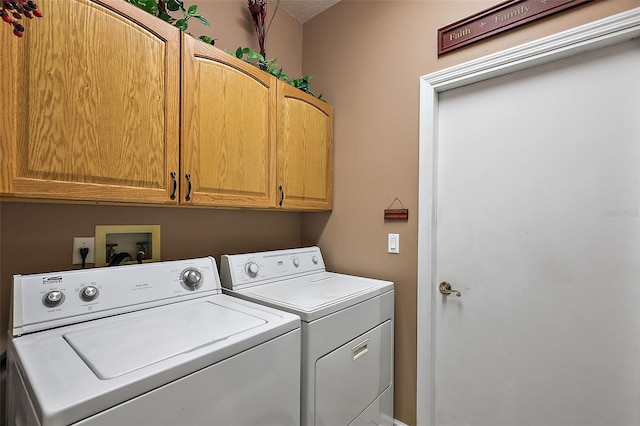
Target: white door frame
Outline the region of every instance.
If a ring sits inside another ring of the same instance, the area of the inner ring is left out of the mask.
[[[451,89],[561,59],[591,50],[627,41],[640,35],[640,7],[622,13],[475,60],[421,77],[420,82],[420,125],[418,255],[418,266],[417,365],[417,424],[423,426],[435,426],[435,302],[436,298],[435,267],[436,235],[435,216],[437,197],[436,191],[438,130],[438,94]]]

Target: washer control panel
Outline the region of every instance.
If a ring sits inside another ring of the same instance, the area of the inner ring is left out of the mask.
[[[175,302],[181,299],[204,296],[221,292],[221,286],[214,258],[209,257],[196,259],[77,270],[52,273],[14,276],[13,301],[13,331],[14,336],[29,332],[75,323],[107,316]]]
[[[304,275],[324,271],[325,265],[319,248],[314,246],[305,248],[283,250],[255,253],[231,255],[222,255],[220,276],[223,287],[230,289],[238,289]]]

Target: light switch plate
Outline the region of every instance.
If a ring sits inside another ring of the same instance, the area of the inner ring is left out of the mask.
[[[399,234],[388,234],[388,253],[397,254],[399,253]]]

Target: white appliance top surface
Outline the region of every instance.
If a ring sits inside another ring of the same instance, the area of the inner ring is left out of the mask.
[[[389,291],[393,291],[393,282],[329,272],[325,268],[324,260],[318,246],[222,256],[220,275],[222,285],[226,293],[261,303],[299,315],[303,321],[308,322],[333,313]]]
[[[107,324],[98,324],[81,329],[64,333],[63,337],[96,375],[99,379],[111,379],[206,345],[212,345],[239,333],[243,333],[267,323],[265,319],[217,304],[212,299],[198,303],[183,304],[158,312],[149,312],[133,321],[129,318],[114,319]]]
[[[252,287],[235,291],[258,301],[264,301],[271,305],[299,315],[305,321],[312,321],[393,289],[393,283],[385,281],[328,272],[321,272],[305,276]]]

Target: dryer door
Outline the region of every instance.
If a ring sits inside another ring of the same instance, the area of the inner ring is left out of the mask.
[[[382,394],[386,389],[390,388],[392,377],[393,344],[392,321],[388,320],[366,333],[354,339],[321,358],[316,362],[316,387],[315,426],[348,425]]]

